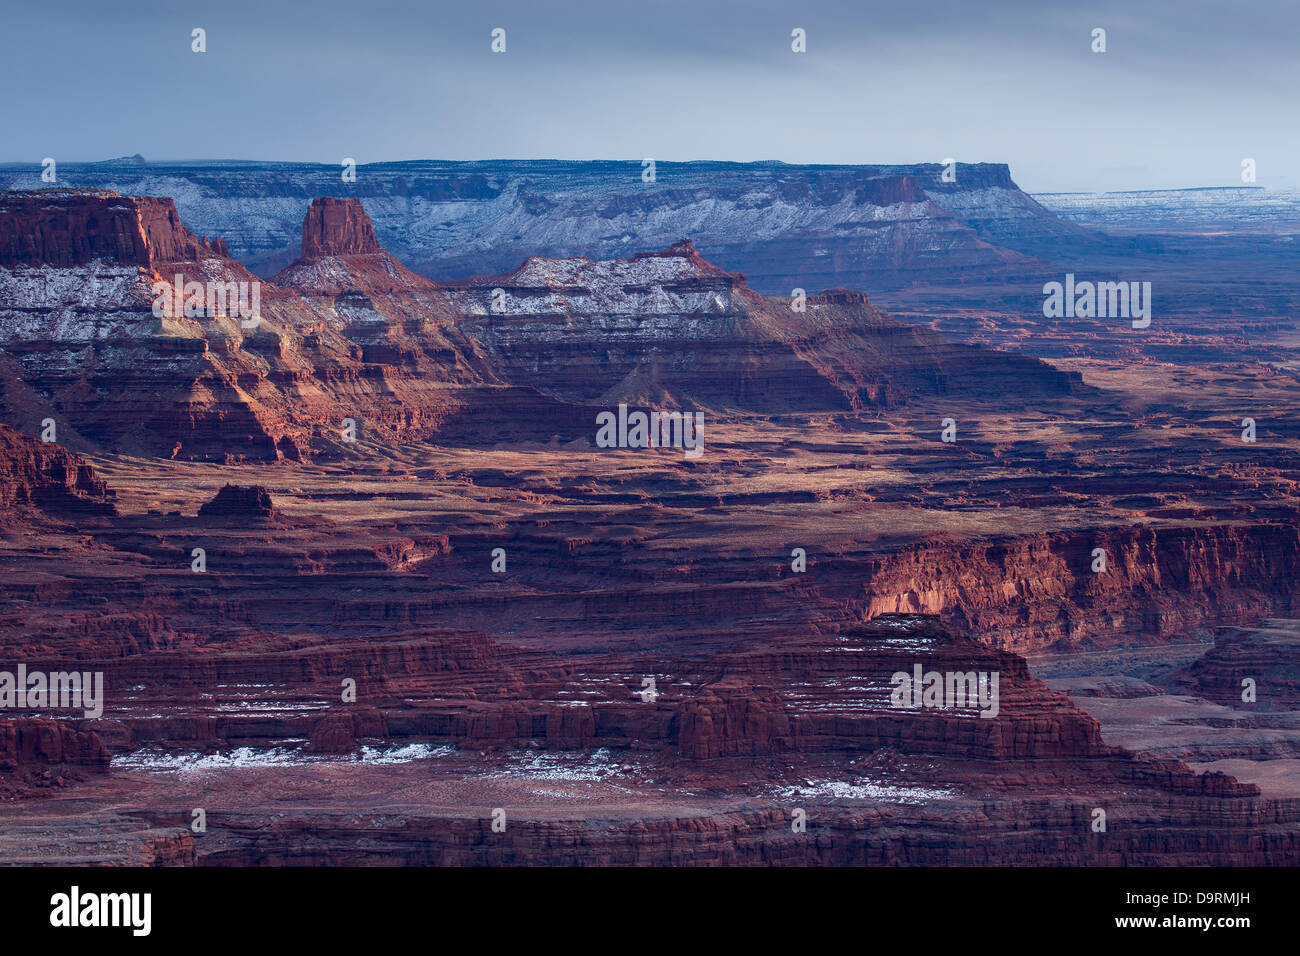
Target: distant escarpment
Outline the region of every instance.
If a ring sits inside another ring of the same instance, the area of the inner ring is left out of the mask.
[[[704,256],[726,270],[747,273],[754,288],[772,296],[841,286],[879,291],[917,282],[982,281],[1039,267],[1031,255],[1074,247],[1092,234],[1049,211],[1016,186],[1005,163],[799,165],[776,162],[657,162],[649,182],[641,159],[623,161],[422,161],[369,164],[358,170],[357,184],[340,184],[337,165],[267,163],[134,163],[59,164],[60,180],[74,185],[149,195],[178,195],[181,213],[191,228],[228,237],[237,259],[270,276],[298,256],[300,197],[339,193],[340,188],[364,202],[380,242],[420,274],[438,280],[509,271],[527,256],[616,258],[635,250],[663,248],[685,234],[693,238]],[[29,188],[39,184],[40,167],[0,166],[0,187]]]

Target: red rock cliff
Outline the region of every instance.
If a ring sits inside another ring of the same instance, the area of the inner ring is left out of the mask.
[[[204,254],[225,254],[224,242],[201,240],[185,229],[170,197],[126,197],[112,191],[50,190],[8,192],[0,196],[0,267],[35,266],[76,267],[98,259],[147,267],[154,263],[192,261]]]
[[[355,198],[318,197],[312,201],[303,223],[302,255],[304,259],[310,260],[339,255],[375,254],[383,251],[377,239],[371,222],[359,200]]]
[[[89,465],[57,445],[25,436],[6,425],[0,425],[0,508],[7,513],[18,507],[32,506],[54,510],[67,510],[111,514],[117,511],[111,501],[112,493]]]

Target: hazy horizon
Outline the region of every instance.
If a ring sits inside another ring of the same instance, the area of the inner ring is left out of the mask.
[[[1297,187],[1291,182],[1222,183],[1206,184],[1188,183],[1177,185],[1118,188],[1075,189],[1029,188],[1018,180],[1014,164],[996,160],[973,160],[972,164],[1008,165],[1012,179],[1028,194],[1110,193],[1149,192],[1214,189],[1239,189],[1291,191]],[[620,157],[594,157],[572,158],[545,156],[534,157],[498,156],[460,159],[429,157],[378,160],[358,164],[358,168],[409,163],[481,163],[546,162],[569,163],[581,162],[610,163],[626,162],[639,166],[641,161]],[[316,160],[190,157],[156,159],[142,156],[145,166],[211,165],[272,165],[277,164],[312,165],[333,168],[337,165]],[[781,163],[794,167],[833,166],[871,166],[914,165],[901,161],[865,161],[858,163],[796,163],[775,159],[736,160],[711,158],[679,159],[657,159],[660,166],[678,163],[720,163],[751,165]],[[72,159],[61,161],[61,165],[74,167],[128,161],[140,154],[99,159]],[[30,161],[0,159],[0,167],[31,167],[35,177],[39,175],[42,165]],[[32,188],[58,188],[52,185],[35,182]]]

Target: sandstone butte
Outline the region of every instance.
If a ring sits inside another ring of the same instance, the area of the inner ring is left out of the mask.
[[[969,347],[895,320],[849,289],[809,295],[802,313],[703,260],[688,242],[618,260],[528,258],[511,273],[434,284],[383,251],[359,201],[319,198],[305,214],[302,258],[262,285],[262,321],[246,330],[235,317],[156,318],[149,289],[157,281],[259,281],[214,241],[190,235],[168,200],[56,191],[0,196],[0,414],[0,476],[4,545],[0,552],[0,661],[105,673],[107,705],[99,720],[26,713],[0,721],[0,779],[7,794],[0,859],[20,863],[51,844],[69,861],[184,864],[715,863],[1283,865],[1297,860],[1300,799],[1107,743],[1097,719],[1032,675],[1023,655],[1171,643],[1189,630],[1291,611],[1298,549],[1294,438],[1216,464],[1184,438],[1154,447],[1132,428],[1127,398],[1028,356]],[[594,452],[594,413],[615,404],[705,410],[710,453],[695,463],[668,449]],[[891,674],[923,670],[999,673],[999,714],[891,706]],[[1227,640],[1174,679],[1230,704],[1236,644]],[[1291,666],[1286,652],[1251,641],[1252,667],[1272,676]],[[194,835],[187,816],[201,789],[210,830]],[[940,441],[940,420],[957,420],[959,442]],[[58,424],[57,445],[36,438],[46,417]],[[505,806],[512,824],[494,832],[489,810]],[[1108,553],[1107,574],[1088,569],[1097,547]],[[807,832],[790,827],[794,807],[808,811]],[[191,570],[192,548],[205,549],[206,571]],[[807,570],[792,570],[794,547],[808,552]],[[508,557],[504,573],[490,571],[494,548]]]

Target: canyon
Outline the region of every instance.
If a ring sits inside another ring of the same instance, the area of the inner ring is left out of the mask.
[[[1288,865],[1300,851],[1294,640],[1300,534],[1300,387],[1284,322],[1235,337],[1186,294],[1182,317],[1137,330],[1037,319],[981,324],[959,308],[1038,280],[1053,242],[1120,259],[1124,244],[1055,216],[1015,188],[1004,166],[960,166],[952,189],[933,167],[824,168],[827,196],[856,196],[849,219],[880,209],[894,262],[861,231],[841,240],[832,270],[812,267],[815,240],[785,223],[763,242],[726,246],[746,202],[806,194],[779,164],[660,165],[661,185],[677,174],[728,181],[729,211],[707,231],[675,218],[645,247],[587,235],[622,218],[614,168],[449,164],[373,169],[375,196],[298,195],[322,170],[286,169],[278,188],[240,205],[253,171],[189,167],[178,203],[145,194],[152,168],[60,167],[89,188],[0,193],[0,664],[103,672],[107,701],[102,719],[33,711],[0,719],[0,861],[141,865],[539,864]],[[670,448],[596,448],[596,415],[619,405],[701,411],[708,451],[695,461]],[[922,669],[1000,674],[998,716],[892,706],[890,676]],[[150,289],[177,276],[203,283],[260,282],[262,313],[252,329],[228,314],[158,318]],[[452,203],[533,221],[506,242],[476,212],[417,255],[407,255]],[[1289,303],[1284,257],[1257,266],[1275,282],[1233,311],[1242,323]],[[301,238],[248,232],[249,210],[293,207]],[[1152,258],[1171,283],[1191,265]],[[547,175],[570,185],[561,200],[542,190]],[[1257,681],[1258,700],[1241,700],[1241,678]],[[867,272],[882,292],[846,288]],[[798,309],[786,283],[808,283]]]

